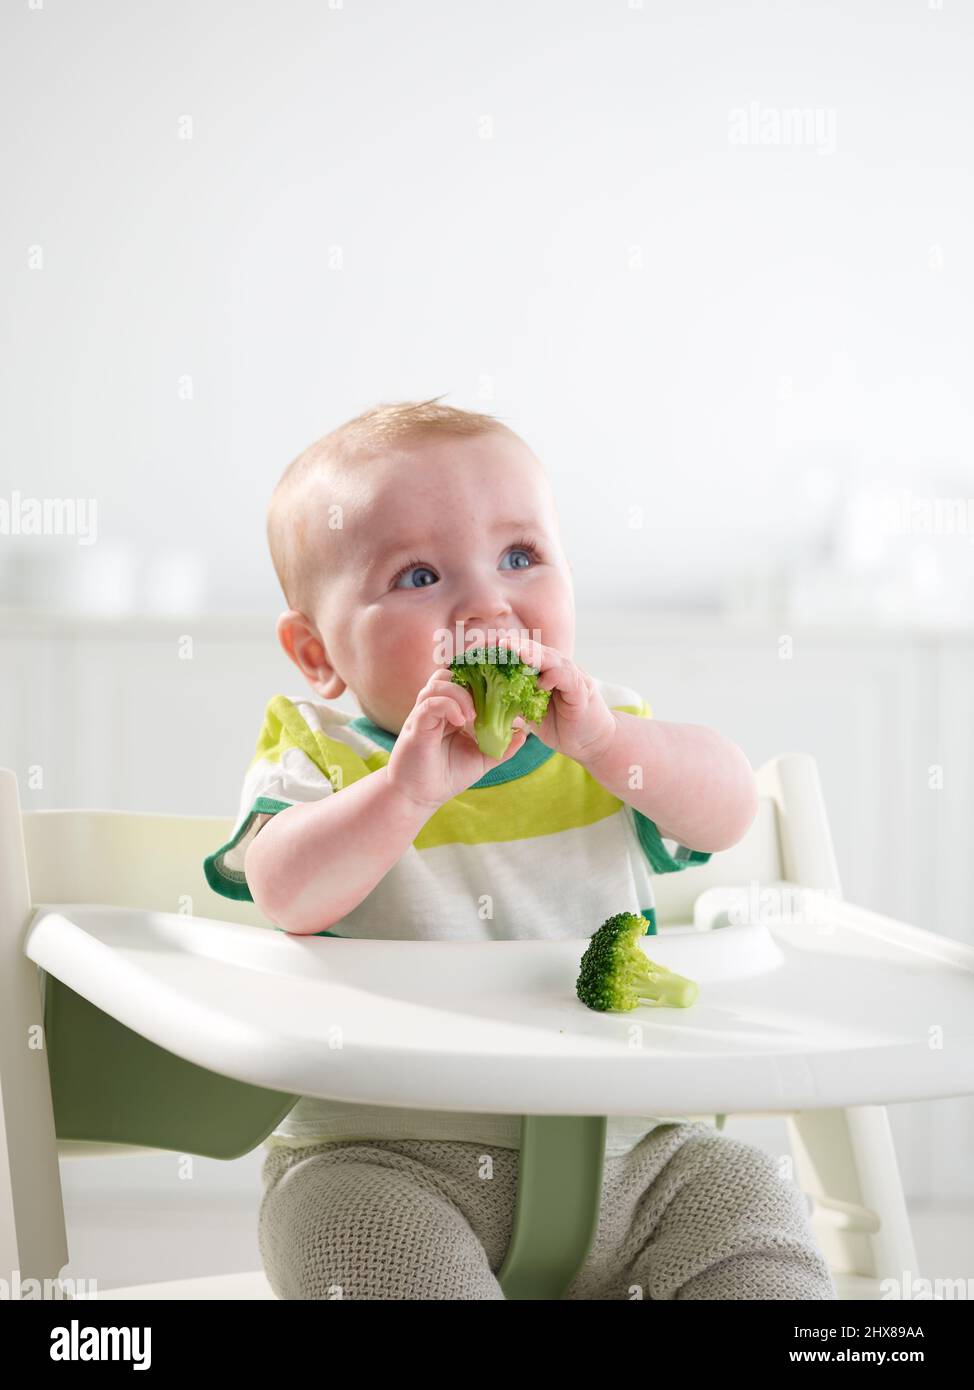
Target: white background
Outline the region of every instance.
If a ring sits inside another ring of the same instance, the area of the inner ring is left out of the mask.
[[[499,414],[523,435],[553,474],[581,595],[643,603],[718,603],[741,572],[775,585],[839,539],[844,567],[871,567],[875,548],[839,525],[844,492],[879,478],[889,487],[962,496],[972,492],[971,177],[973,11],[954,0],[742,5],[541,0],[475,3],[288,0],[281,4],[45,0],[40,10],[9,0],[4,13],[2,272],[7,310],[2,348],[3,465],[22,494],[98,499],[99,554],[80,558],[67,544],[29,547],[29,575],[7,563],[7,593],[93,607],[244,609],[276,602],[276,584],[262,537],[266,498],[287,462],[310,441],[378,400],[434,397]],[[929,616],[972,599],[970,556],[954,544],[915,562]],[[830,138],[739,144],[734,129],[753,104],[771,120],[807,110]],[[41,247],[43,268],[28,268],[29,247]],[[42,550],[59,568],[34,569]]]

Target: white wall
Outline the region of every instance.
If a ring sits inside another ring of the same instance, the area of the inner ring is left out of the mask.
[[[306,0],[176,0],[135,6],[124,0],[24,0],[4,6],[0,34],[9,61],[1,95],[6,209],[0,254],[7,325],[1,346],[3,492],[98,499],[100,543],[83,555],[66,542],[0,547],[0,594],[17,603],[41,596],[79,606],[255,609],[278,596],[263,537],[263,506],[284,465],[309,441],[374,401],[444,394],[451,403],[498,412],[520,431],[553,471],[580,593],[593,600],[713,603],[742,570],[766,590],[835,537],[837,495],[856,479],[943,493],[970,493],[973,468],[969,133],[974,115],[974,11],[915,0],[756,4],[497,0],[489,5]],[[913,576],[930,615],[974,603],[970,552],[942,545]],[[812,116],[786,143],[763,143],[792,109]],[[29,247],[41,247],[43,269],[29,269]],[[853,546],[844,566],[868,564]]]

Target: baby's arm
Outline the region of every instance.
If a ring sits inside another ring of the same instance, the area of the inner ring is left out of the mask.
[[[271,921],[293,934],[313,934],[330,928],[360,903],[402,856],[436,808],[413,801],[389,780],[387,766],[318,801],[293,805],[279,812],[263,828],[245,852],[245,873],[255,906]]]
[[[583,766],[601,785],[654,822],[661,835],[699,851],[714,852],[729,848],[743,837],[755,817],[758,801],[755,777],[747,757],[737,745],[706,725],[667,723],[612,710],[617,729],[609,745]]]
[[[527,736],[526,726],[517,730],[503,759],[486,757],[479,749],[471,731],[476,713],[472,693],[452,681],[450,669],[436,666],[420,692],[399,733],[387,764],[323,800],[289,806],[264,825],[245,853],[245,873],[255,905],[269,919],[293,934],[315,934],[332,926],[359,905],[411,845],[427,821],[444,804],[519,750]]]

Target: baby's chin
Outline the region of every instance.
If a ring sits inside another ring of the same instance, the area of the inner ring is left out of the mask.
[[[400,718],[392,715],[385,717],[372,712],[358,702],[363,714],[371,723],[396,735],[400,732],[407,716],[405,715]]]

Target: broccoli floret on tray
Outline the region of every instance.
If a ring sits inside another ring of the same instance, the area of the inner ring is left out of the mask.
[[[686,1008],[695,1001],[699,992],[697,983],[651,960],[640,947],[639,939],[646,934],[649,924],[643,916],[624,911],[608,918],[594,935],[582,958],[576,989],[578,998],[590,1008],[602,1011],[629,1011],[641,1004]]]

